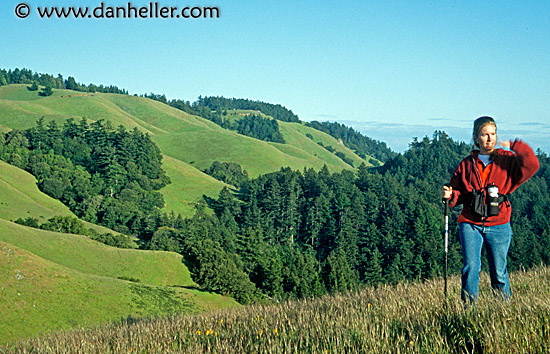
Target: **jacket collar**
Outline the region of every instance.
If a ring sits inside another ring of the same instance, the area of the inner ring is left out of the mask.
[[[500,155],[502,154],[504,150],[500,148],[496,148],[492,154],[490,155],[492,156],[491,160],[493,160],[495,156]],[[474,159],[476,161],[480,153],[480,150],[474,149],[476,150],[472,150],[470,154]]]

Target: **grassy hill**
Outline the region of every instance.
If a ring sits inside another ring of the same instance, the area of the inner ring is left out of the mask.
[[[526,272],[512,273],[513,299],[505,302],[491,295],[488,275],[483,273],[480,290],[481,296],[476,307],[465,310],[460,298],[460,278],[456,276],[449,279],[449,294],[446,300],[443,294],[443,280],[439,279],[418,283],[404,283],[394,286],[366,287],[355,292],[266,306],[254,306],[214,312],[206,315],[188,315],[137,321],[90,330],[77,330],[26,342],[12,347],[17,354],[33,351],[48,353],[50,347],[66,353],[95,352],[124,353],[135,352],[164,353],[384,353],[547,353],[550,348],[550,268],[542,267]]]
[[[21,248],[47,260],[84,273],[116,278],[132,279],[152,285],[187,286],[197,286],[191,279],[188,269],[182,265],[182,256],[175,253],[115,248],[97,242],[82,236],[47,231],[27,227],[0,219],[0,240]]]
[[[35,177],[18,168],[4,162],[0,160],[0,219],[13,220],[20,218],[31,217],[38,218],[42,223],[54,216],[74,216],[68,208],[60,202],[40,192],[36,184],[37,182]]]
[[[176,254],[157,254],[157,262],[150,261],[147,254],[136,253],[131,255],[135,258],[134,264],[144,260],[144,265],[159,266],[144,272],[129,269],[123,262],[129,259],[117,259],[117,251],[107,252],[96,251],[96,256],[101,257],[94,262],[80,263],[81,267],[92,266],[85,272],[48,260],[22,248],[0,239],[0,314],[0,344],[12,343],[16,341],[63,329],[93,327],[102,324],[119,321],[130,316],[134,317],[167,315],[175,313],[191,313],[237,305],[232,299],[191,289],[153,285],[142,282],[138,283],[103,275],[95,274],[96,268],[101,268],[103,262],[109,263],[118,274],[134,274],[143,278],[147,271],[154,282],[167,282],[179,277],[182,284],[190,284],[184,273],[185,267],[177,259]],[[16,231],[19,238],[26,239],[32,231],[0,220],[0,235],[4,236],[6,232]],[[78,236],[72,235],[63,235],[67,239],[72,238],[81,241],[86,241]],[[163,272],[170,272],[172,276],[162,279]],[[90,250],[90,244],[84,243]],[[47,236],[44,231],[40,236]]]
[[[232,299],[196,290],[188,269],[182,262],[182,256],[175,253],[112,248],[82,236],[57,233],[26,227],[9,221],[19,218],[34,217],[43,222],[56,215],[74,216],[64,205],[39,191],[34,177],[24,171],[0,161],[0,314],[0,344],[61,329],[98,325],[107,322],[117,321],[128,316],[140,316],[170,314],[174,312],[199,312],[209,309],[237,305]],[[88,224],[99,232],[113,232],[105,228]]]
[[[0,302],[0,343],[6,343],[60,329],[88,327],[129,317],[196,312],[211,309],[237,306],[236,302],[229,298],[197,291],[181,256],[174,253],[111,248],[84,237],[30,228],[11,222],[18,218],[35,217],[42,223],[54,216],[74,216],[64,205],[40,192],[33,176],[0,160]],[[0,86],[0,131],[30,128],[40,117],[63,124],[69,117],[79,121],[83,116],[92,121],[107,119],[115,126],[122,125],[129,129],[136,128],[148,133],[164,154],[163,166],[173,182],[161,190],[166,202],[165,210],[191,217],[195,203],[205,194],[214,197],[226,185],[201,172],[217,160],[238,163],[253,177],[288,166],[293,169],[313,168],[320,169],[325,165],[332,171],[354,168],[320,145],[332,146],[335,152],[342,152],[355,166],[365,161],[331,137],[302,124],[279,122],[286,144],[261,141],[226,130],[208,120],[188,114],[153,100],[120,94],[84,93],[67,90],[55,90],[52,96],[44,97],[27,90],[27,85]],[[86,224],[101,233],[112,231],[98,226]]]
[[[41,224],[55,216],[69,216],[76,217],[68,208],[60,202],[40,192],[36,184],[36,178],[30,174],[18,168],[4,162],[0,160],[0,219],[10,220],[13,221],[22,218],[32,217],[38,219]],[[116,232],[101,226],[93,224],[88,222],[84,222],[87,228],[93,229],[99,233],[111,233],[116,234]]]
[[[171,183],[161,190],[165,200],[166,210],[179,212],[184,217],[191,217],[194,212],[195,201],[202,199],[203,194],[213,198],[218,196],[219,192],[223,187],[229,185],[217,180],[186,163],[166,155],[163,156],[163,168],[171,179]]]
[[[149,99],[119,94],[85,93],[67,90],[55,90],[51,97],[41,97],[35,92],[27,91],[27,85],[9,85],[0,87],[0,126],[13,129],[23,129],[33,126],[40,117],[44,117],[46,121],[55,120],[61,124],[69,118],[80,120],[83,116],[90,120],[108,119],[115,126],[122,125],[130,129],[136,128],[149,133],[164,155],[171,158],[165,160],[165,167],[173,183],[162,192],[167,202],[166,211],[174,211],[183,215],[190,215],[194,204],[200,197],[197,186],[204,185],[206,194],[216,195],[225,185],[200,172],[216,161],[239,163],[253,177],[278,170],[286,166],[300,170],[305,167],[319,169],[326,165],[332,172],[353,168],[334,154],[316,143],[321,142],[326,146],[331,146],[354,162],[356,166],[365,161],[330,136],[298,123],[280,123],[281,131],[287,144],[270,143],[251,138],[226,130],[207,120],[187,114],[162,103]],[[313,136],[313,140],[307,137],[308,133]],[[176,197],[174,191],[179,193]]]

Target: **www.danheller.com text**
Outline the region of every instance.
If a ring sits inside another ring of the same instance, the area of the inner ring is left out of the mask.
[[[44,19],[55,18],[106,19],[116,19],[120,18],[131,19],[187,19],[210,18],[220,18],[220,9],[216,6],[187,6],[183,7],[175,6],[167,6],[154,1],[142,6],[137,6],[129,2],[123,5],[117,6],[107,5],[102,1],[98,6],[92,7],[84,7],[72,6],[68,7],[56,6],[51,6],[37,7],[36,11],[39,17]],[[31,12],[31,8],[28,4],[21,3],[15,7],[15,14],[20,18],[25,18],[29,16]]]

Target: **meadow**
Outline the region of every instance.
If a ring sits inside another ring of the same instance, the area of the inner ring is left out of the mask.
[[[45,337],[34,339],[5,348],[3,352],[24,353],[547,353],[550,349],[550,268],[540,267],[535,269],[511,274],[513,298],[505,302],[491,295],[487,275],[483,274],[480,288],[481,296],[476,306],[465,309],[459,298],[460,280],[458,276],[450,277],[448,298],[443,297],[443,279],[363,288],[352,292],[270,305],[257,305],[216,311],[208,314],[171,316],[136,320],[127,319],[121,323],[96,328],[61,332]]]
[[[32,228],[11,222],[18,218],[34,217],[42,223],[54,216],[74,216],[66,206],[39,191],[34,177],[26,172],[0,161],[0,345],[64,329],[94,326],[115,321],[121,318],[170,314],[176,311],[193,313],[236,305],[234,300],[220,295],[199,291],[182,259],[182,255],[168,252],[113,248],[83,236],[60,233]],[[99,232],[113,232],[103,227],[85,223]]]

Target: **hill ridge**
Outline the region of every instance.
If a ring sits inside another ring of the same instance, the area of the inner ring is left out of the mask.
[[[54,94],[49,97],[34,98],[35,93],[28,91],[25,84],[0,86],[0,124],[13,129],[21,129],[30,127],[42,116],[46,121],[53,119],[62,124],[68,117],[79,120],[84,117],[93,121],[108,119],[115,126],[122,124],[131,130],[135,127],[150,134],[153,140],[160,147],[163,154],[186,163],[188,168],[205,171],[215,160],[238,163],[253,176],[276,171],[285,166],[300,170],[305,167],[320,169],[326,164],[331,170],[354,169],[348,164],[319,145],[310,145],[304,150],[304,144],[309,144],[309,139],[302,132],[299,139],[291,139],[294,145],[278,145],[244,136],[225,129],[202,117],[194,116],[160,102],[141,97],[106,93],[97,93],[68,98],[69,94],[79,94],[75,91],[63,90],[54,90]],[[191,206],[198,201],[196,194],[188,193],[196,197],[172,210],[183,215],[190,215],[193,209]],[[357,164],[364,160],[357,156],[349,149],[338,146],[339,152],[352,158]],[[303,123],[293,123],[297,126],[286,126],[287,135]],[[211,185],[212,180],[203,182]],[[51,99],[59,96],[66,96],[61,98]],[[335,139],[333,145],[337,146]]]

